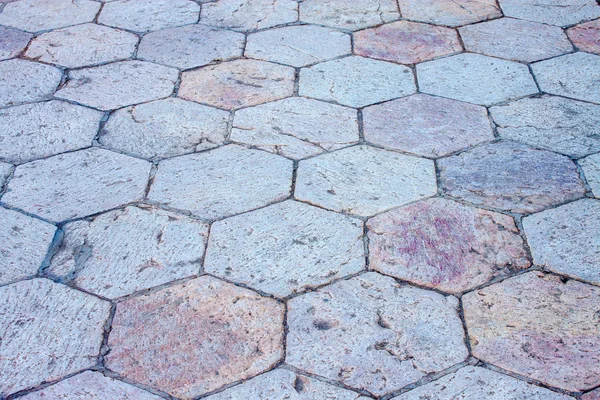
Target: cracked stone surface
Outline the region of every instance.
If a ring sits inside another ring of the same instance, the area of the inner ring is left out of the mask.
[[[280,63],[296,67],[301,67],[345,55],[351,53],[351,39],[349,35],[336,30],[318,26],[304,25],[302,26],[291,26],[263,31],[249,35],[245,53],[246,57]]]
[[[586,52],[598,54],[600,55],[600,19],[599,19],[572,27],[566,31],[567,35],[579,50]]]
[[[569,391],[576,391],[594,388],[600,384],[600,328],[598,324],[597,307],[600,297],[600,288],[571,280],[563,283],[559,277],[536,272],[530,272],[463,296],[464,313],[474,356],[505,369]]]
[[[204,245],[208,232],[208,226],[197,220],[156,209],[148,208],[128,207],[123,210],[113,211],[101,215],[90,221],[78,221],[68,224],[63,228],[64,236],[61,246],[51,260],[46,273],[90,292],[109,298],[119,297],[197,274],[200,270],[200,264],[204,251]]]
[[[169,159],[161,162],[148,197],[152,201],[178,209],[187,210],[203,218],[213,219],[248,211],[288,197],[291,189],[292,162],[279,156],[256,150],[245,149],[239,146],[232,145],[203,153]]]
[[[336,211],[367,216],[434,195],[437,191],[434,166],[432,161],[365,146],[355,146],[307,160],[300,161],[297,174],[295,198]]]
[[[20,163],[61,153],[91,146],[93,140],[97,133],[102,116],[101,112],[59,101],[52,100],[48,102],[29,104],[0,110],[0,131],[2,135],[0,139],[0,159],[12,162]]]
[[[562,26],[566,26],[600,17],[600,6],[593,0],[546,0],[542,2],[527,0],[499,0],[499,3],[505,16],[534,21],[546,24]]]
[[[600,153],[592,155],[583,159],[578,162],[582,169],[584,173],[586,179],[595,197],[600,198]]]
[[[430,61],[417,65],[417,74],[420,90],[426,93],[487,106],[532,94],[537,93],[538,89],[527,67],[522,64],[476,54],[461,54],[446,58]]]
[[[298,15],[298,2],[294,0],[220,0],[216,2],[208,2],[203,5],[201,22],[210,25],[218,26],[240,31],[251,31],[266,28],[297,21]]]
[[[528,98],[491,108],[490,113],[497,125],[498,132],[502,138],[518,141],[537,147],[562,153],[577,158],[600,151],[600,106],[590,104],[559,97],[544,96],[540,98]]]
[[[51,66],[19,59],[13,59],[0,62],[0,95],[0,107],[16,105],[22,103],[44,100],[50,98],[58,86],[62,78],[62,74],[60,70]]]
[[[530,213],[540,211],[548,207],[579,198],[584,195],[584,188],[574,163],[567,157],[546,151],[511,142],[500,142],[481,146],[460,154],[443,159],[438,162],[442,190],[449,195],[478,205],[518,213]]]
[[[314,292],[297,297],[288,302],[288,327],[286,362],[299,368],[340,382],[348,386],[365,390],[377,396],[386,394],[418,380],[429,373],[442,370],[464,360],[468,354],[464,344],[464,335],[457,311],[459,302],[452,296],[445,297],[437,293],[398,284],[391,278],[374,273],[369,273],[347,280],[338,282]]]
[[[150,170],[150,163],[98,148],[92,148],[71,153],[67,153],[21,165],[16,168],[14,176],[9,183],[7,192],[2,198],[4,203],[50,220],[58,222],[93,214],[139,200],[143,197]]]
[[[356,30],[389,22],[399,19],[400,15],[395,0],[305,0],[300,3],[300,21],[350,30]]]
[[[284,297],[314,286],[318,286],[363,270],[365,266],[363,236],[363,229],[361,221],[294,201],[287,201],[259,210],[213,223],[205,263],[205,270],[209,273],[279,297]]]
[[[231,110],[255,105],[291,96],[293,93],[295,72],[293,68],[262,61],[244,59],[227,62],[183,73],[181,85],[179,89],[179,97],[189,100]]]
[[[372,143],[394,149],[400,150],[427,157],[434,157],[443,156],[479,143],[494,140],[494,134],[486,111],[483,107],[453,100],[430,96],[423,94],[416,94],[408,97],[368,107],[363,112],[364,135],[366,140]]]
[[[294,97],[236,111],[231,134],[231,141],[255,146],[261,149],[287,157],[299,159],[338,149],[358,141],[359,137],[357,114],[355,110],[328,103],[298,97]]]
[[[0,296],[4,299],[0,307],[0,335],[3,339],[0,348],[0,392],[3,396],[38,385],[43,382],[56,380],[79,371],[96,365],[102,342],[103,327],[109,315],[110,303],[45,279],[32,279],[0,287]]]
[[[380,61],[362,57],[353,56],[326,62],[300,70],[299,95],[334,102],[352,107],[363,107],[375,103],[409,95],[416,91],[413,74],[410,68],[388,62]]]
[[[477,1],[467,0],[440,0],[425,2],[418,0],[398,0],[404,18],[411,20],[436,24],[452,26],[458,26],[476,22],[483,21],[493,18],[503,16],[497,5],[495,0],[481,0]]]
[[[449,28],[406,21],[399,21],[354,33],[354,47],[356,54],[367,57],[406,64],[412,64],[460,52],[462,48],[456,31]]]
[[[106,2],[98,19],[99,23],[110,26],[138,32],[144,32],[179,26],[196,23],[199,17],[200,7],[196,2],[188,0],[118,0],[116,1]]]
[[[112,114],[108,121],[104,126],[99,139],[100,143],[114,149],[130,154],[145,158],[162,158],[204,150],[222,145],[227,134],[228,112],[175,98],[168,98],[118,110]]]
[[[24,50],[33,36],[29,33],[17,29],[1,26],[0,27],[0,60],[6,60],[17,56]]]
[[[383,273],[424,286],[451,293],[458,293],[479,286],[513,269],[528,268],[530,264],[526,257],[523,241],[512,218],[506,215],[470,207],[448,200],[435,198],[415,203],[377,216],[366,223],[369,230],[370,267]]]
[[[283,305],[271,299],[262,297],[249,290],[237,287],[211,277],[203,277],[152,293],[124,301],[118,304],[108,342],[111,352],[106,356],[108,367],[123,376],[181,398],[190,399],[239,380],[252,377],[270,368],[281,359],[283,334]]]
[[[538,213],[523,219],[523,226],[532,254],[534,263],[559,273],[594,283],[600,284],[600,271],[598,267],[600,259],[600,201],[592,199],[583,199],[563,206]]]
[[[5,5],[0,16],[0,25],[8,26],[31,32],[36,32],[65,27],[90,22],[92,22],[100,8],[100,3],[89,0],[19,0]]]

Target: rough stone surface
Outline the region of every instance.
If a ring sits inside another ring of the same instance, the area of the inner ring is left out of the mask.
[[[61,80],[62,74],[59,69],[46,65],[19,59],[13,59],[0,62],[0,107],[16,105],[20,103],[44,100],[53,95]]]
[[[161,397],[159,397],[136,387],[114,379],[103,376],[100,372],[85,371],[85,372],[67,379],[44,389],[40,391],[34,392],[22,397],[23,400],[54,400],[58,399],[73,400],[79,399],[94,400],[161,400]]]
[[[216,222],[211,228],[211,236],[204,265],[207,272],[270,294],[282,297],[314,287],[362,270],[365,266],[362,222],[357,220],[294,201],[287,201],[260,210]]]
[[[201,66],[217,61],[223,61],[242,56],[245,38],[242,34],[230,31],[212,28],[201,25],[189,25],[182,27],[167,29],[147,34],[142,38],[137,55],[139,59],[158,63],[183,69]]]
[[[473,208],[448,200],[436,198],[423,201],[382,214],[370,220],[367,225],[369,229],[370,267],[383,273],[424,286],[452,293],[459,293],[483,284],[513,269],[525,268],[530,266],[519,232],[512,218],[502,214]]]
[[[407,95],[414,93],[416,89],[412,72],[408,67],[390,63],[356,56],[352,56],[315,65],[309,68],[302,69],[300,73],[299,95],[330,101],[357,108]]]
[[[549,58],[571,52],[573,48],[562,29],[558,27],[533,22],[507,18],[502,18],[496,20],[468,26],[459,29],[464,45],[466,50],[491,56],[524,62],[531,62]]]
[[[545,208],[582,197],[584,193],[584,188],[575,165],[571,160],[564,156],[511,142],[502,142],[481,146],[464,153],[440,160],[438,165],[442,190],[451,196],[471,202],[475,204],[518,213],[528,213],[540,211]]]
[[[596,389],[596,390],[589,392],[585,394],[581,397],[581,400],[600,400],[600,389]]]
[[[600,19],[578,25],[567,30],[566,32],[568,36],[578,49],[585,52],[600,54]]]
[[[75,25],[92,21],[95,17],[100,7],[100,3],[89,0],[19,0],[6,5],[0,14],[0,24],[13,27],[31,32],[35,32]]]
[[[545,267],[555,272],[595,283],[600,285],[600,270],[598,266],[600,262],[600,201],[592,199],[583,199],[557,208],[544,211],[523,219],[523,225],[535,264]]]
[[[199,221],[180,215],[150,208],[127,207],[123,210],[112,211],[101,215],[90,221],[78,221],[68,224],[63,228],[64,237],[58,252],[54,255],[46,272],[51,276],[67,281],[90,292],[109,298],[116,298],[200,273],[200,261],[203,256],[208,227]]]
[[[283,355],[282,343],[284,306],[271,299],[264,298],[249,290],[243,289],[210,277],[202,277],[197,279],[153,293],[122,302],[118,304],[108,344],[112,351],[106,356],[108,368],[132,380],[160,389],[180,398],[189,399],[219,388],[227,384],[256,375],[272,367]]]
[[[532,65],[532,69],[535,76],[542,91],[549,93],[591,102],[600,103],[600,56],[581,52],[577,52],[552,59],[536,63]]]
[[[71,71],[67,83],[56,93],[56,97],[78,102],[103,110],[109,110],[166,97],[172,94],[178,74],[176,69],[166,67],[150,63],[138,61],[124,61],[97,67]]]
[[[37,273],[42,264],[54,235],[55,227],[40,220],[32,218],[11,210],[0,208],[0,248],[0,284],[5,284],[22,279],[33,276]]]
[[[358,141],[358,123],[356,110],[314,100],[297,97],[293,97],[237,111],[234,118],[231,139],[235,142],[249,144],[268,151],[288,157],[299,159],[337,149]]]
[[[162,161],[159,166],[155,179],[148,196],[150,200],[179,209],[188,210],[206,219],[213,219],[248,211],[288,197],[291,188],[292,162],[281,157],[257,150],[251,150],[232,145],[204,153],[184,156]]]
[[[102,342],[103,327],[109,315],[110,304],[99,299],[45,279],[33,279],[12,284],[0,288],[0,296],[3,300],[0,305],[0,335],[2,342],[0,349],[0,395],[4,396],[20,390],[36,386],[45,381],[53,381],[96,364]]]
[[[199,5],[193,1],[187,0],[118,0],[105,3],[101,13],[98,19],[99,23],[110,26],[126,29],[133,31],[142,32],[150,31],[196,23],[198,20],[200,9]]]
[[[399,21],[354,33],[354,45],[355,53],[359,55],[379,59],[406,64],[412,64],[455,53],[460,52],[462,48],[456,31],[449,28],[406,21]]]
[[[580,22],[600,17],[600,7],[596,1],[592,0],[547,0],[539,2],[528,0],[499,0],[500,5],[505,16],[534,21],[546,24],[562,26],[572,25]]]
[[[298,16],[298,3],[294,0],[218,0],[220,1],[207,3],[203,5],[201,22],[210,25],[218,26],[241,31],[250,31],[267,28],[296,21]]]
[[[18,166],[8,186],[7,192],[1,199],[7,204],[56,222],[93,214],[131,202],[139,200],[143,197],[150,170],[150,163],[98,148],[92,148],[32,162]]]
[[[256,60],[236,60],[183,73],[181,85],[179,89],[179,96],[185,99],[227,109],[235,109],[259,104],[291,96],[293,92],[295,72],[293,68]]]
[[[298,169],[295,194],[296,198],[337,211],[367,216],[426,197],[434,195],[436,191],[436,184],[434,166],[432,161],[378,149],[367,146],[355,146],[340,151],[301,161]]]
[[[600,106],[580,102],[558,97],[544,96],[540,98],[526,98],[504,105],[490,108],[490,112],[496,124],[498,132],[502,138],[514,140],[579,158],[595,152],[600,151]]]
[[[600,198],[600,153],[592,155],[584,159],[579,161],[579,165],[580,165],[584,173],[586,179],[595,197]]]
[[[227,125],[229,117],[227,112],[175,98],[168,98],[119,110],[112,114],[105,126],[100,137],[100,142],[104,145],[131,154],[146,158],[168,157],[208,149],[223,144],[227,133]]]
[[[247,57],[286,64],[296,67],[301,67],[345,55],[351,53],[351,41],[349,35],[336,30],[318,26],[305,25],[303,26],[291,26],[263,31],[249,35],[245,53]]]
[[[12,28],[0,26],[0,61],[18,56],[25,48],[33,36],[28,33]]]
[[[138,37],[127,32],[95,24],[83,24],[49,32],[35,38],[27,49],[26,56],[33,59],[47,63],[56,64],[69,68],[75,68],[100,64],[125,59],[132,56],[138,41]]]
[[[572,391],[586,390],[600,385],[600,327],[597,313],[600,300],[600,288],[571,280],[563,283],[560,277],[534,272],[530,272],[463,296],[464,315],[470,338],[473,356],[512,372],[527,376],[549,385]]]
[[[393,0],[306,0],[300,3],[300,21],[305,22],[312,23],[351,30],[355,30],[377,25],[399,19],[400,15],[398,11],[397,3]]]
[[[423,2],[422,0],[399,0],[399,4],[404,18],[411,20],[451,26],[458,26],[486,20],[493,18],[503,16],[495,0],[481,0],[477,1],[467,0],[440,0]]]
[[[366,390],[377,396],[385,394],[416,381],[431,372],[442,370],[464,360],[468,354],[463,341],[464,335],[457,311],[459,302],[453,296],[445,297],[437,293],[398,284],[391,278],[374,273],[369,273],[333,284],[317,291],[294,298],[288,302],[288,326],[286,362],[299,368],[340,382],[351,387]]]
[[[460,54],[451,57],[430,61],[417,65],[417,74],[420,90],[425,93],[446,97],[487,106],[539,92],[527,66],[517,63],[476,54]]]
[[[417,94],[408,97],[369,107],[363,110],[364,135],[366,140],[375,144],[416,154],[427,157],[434,157],[443,156],[459,150],[476,144],[494,139],[492,128],[485,108],[479,106],[423,94]]]
[[[572,400],[572,397],[554,392],[499,373],[478,367],[467,366],[452,374],[448,375],[429,384],[414,389],[407,393],[393,398],[393,400],[421,400],[425,399],[446,400],[460,399],[465,400]]]
[[[59,101],[54,101],[30,104],[0,110],[0,153],[0,158],[7,161],[20,163],[69,151],[91,146],[93,140],[97,133],[100,121],[103,116],[101,112]]]
[[[7,179],[12,171],[13,168],[11,164],[0,162],[0,190],[1,192]]]

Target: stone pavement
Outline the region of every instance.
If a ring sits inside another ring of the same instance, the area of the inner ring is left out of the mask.
[[[600,2],[589,0],[0,0],[0,400],[158,400],[162,399],[255,400],[600,400]]]

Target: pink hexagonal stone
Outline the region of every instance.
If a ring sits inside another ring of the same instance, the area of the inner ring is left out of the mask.
[[[596,390],[589,392],[585,394],[581,397],[581,400],[600,400],[600,389],[596,389]]]
[[[582,51],[598,54],[600,55],[600,19],[581,24],[571,28],[566,31],[568,36],[578,49]]]

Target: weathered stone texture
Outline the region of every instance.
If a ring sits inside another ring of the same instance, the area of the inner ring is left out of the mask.
[[[578,162],[582,169],[588,184],[591,188],[593,194],[596,198],[600,198],[600,153],[592,155]]]
[[[356,30],[396,20],[400,18],[396,1],[392,0],[305,0],[300,3],[300,21],[335,27],[350,30]]]
[[[222,0],[215,2],[209,2],[203,5],[201,22],[207,24],[242,31],[251,31],[271,27],[296,21],[298,17],[298,3],[294,0]]]
[[[19,0],[5,5],[0,16],[0,24],[20,29],[31,32],[35,32],[75,25],[92,21],[95,17],[100,7],[100,3],[89,0]]]
[[[579,50],[600,55],[600,19],[599,19],[572,27],[566,31],[567,35]]]
[[[143,32],[196,23],[198,20],[200,9],[199,5],[195,2],[190,0],[118,0],[114,1],[106,2],[98,19],[99,23],[106,25],[139,32]]]
[[[62,74],[60,70],[51,66],[19,59],[13,59],[0,62],[0,107],[16,105],[22,103],[44,100],[50,98],[57,88],[62,78]]]
[[[29,33],[17,29],[1,26],[0,27],[0,61],[18,56],[26,47],[33,36]]]
[[[592,0],[546,0],[542,2],[534,2],[530,0],[499,0],[499,3],[505,16],[534,21],[546,24],[562,26],[567,26],[595,18],[600,17],[600,7],[596,1]]]
[[[468,0],[443,0],[429,1],[425,2],[421,0],[398,0],[404,18],[411,20],[449,26],[458,26],[486,20],[493,18],[503,16],[495,0],[480,0],[476,1]]]

